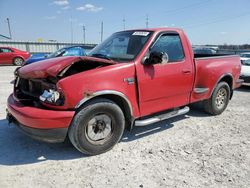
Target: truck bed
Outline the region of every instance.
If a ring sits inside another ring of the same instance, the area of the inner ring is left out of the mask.
[[[194,56],[194,60],[196,69],[195,78],[193,89],[193,91],[191,95],[191,102],[195,102],[203,100],[210,98],[211,95],[215,86],[216,86],[218,81],[224,76],[228,75],[228,79],[237,78],[239,78],[240,71],[238,70],[241,69],[240,58],[238,55],[218,54],[195,54]],[[237,86],[236,82],[238,81],[236,80],[232,80],[231,88],[233,89]],[[198,91],[205,91],[203,92],[196,92]]]

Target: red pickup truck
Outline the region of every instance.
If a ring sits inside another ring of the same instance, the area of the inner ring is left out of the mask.
[[[67,136],[75,147],[81,152],[91,155],[100,154],[112,148],[120,139],[125,128],[132,129],[133,126],[145,126],[169,118],[187,113],[189,109],[187,105],[200,101],[204,104],[205,111],[213,115],[218,115],[224,111],[233,95],[233,90],[241,85],[239,78],[241,69],[240,57],[233,55],[229,56],[215,55],[193,54],[192,48],[186,35],[181,29],[167,28],[158,28],[156,29],[142,29],[117,32],[95,48],[85,57],[63,57],[52,59],[22,67],[15,72],[16,77],[14,85],[14,92],[8,98],[7,116],[10,122],[14,122],[23,130],[34,138],[50,142],[63,142]]]

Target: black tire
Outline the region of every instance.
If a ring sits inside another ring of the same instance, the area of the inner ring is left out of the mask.
[[[13,60],[13,64],[17,66],[21,66],[23,64],[24,60],[23,59],[19,57],[15,57]]]
[[[230,97],[230,89],[229,85],[225,82],[220,82],[216,87],[213,92],[211,98],[208,98],[210,99],[204,101],[204,108],[205,112],[206,112],[212,115],[218,115],[222,113],[226,108],[228,104]]]
[[[100,99],[95,99],[78,111],[73,120],[69,129],[69,138],[72,144],[81,152],[88,155],[95,155],[103,153],[113,148],[116,143],[121,139],[125,126],[125,120],[124,115],[122,111],[119,106],[112,101],[107,99],[98,98]],[[105,138],[99,139],[97,138],[104,135],[104,130],[107,135]]]

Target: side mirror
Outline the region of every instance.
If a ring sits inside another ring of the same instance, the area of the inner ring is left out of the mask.
[[[145,65],[161,64],[164,64],[168,62],[169,58],[168,59],[168,54],[165,52],[158,52],[154,51],[150,53],[148,58],[148,56],[145,56],[142,61],[142,64]]]

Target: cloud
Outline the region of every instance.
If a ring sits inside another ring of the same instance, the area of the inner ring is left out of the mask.
[[[60,6],[64,6],[69,4],[69,1],[67,0],[55,0],[53,3]]]
[[[86,4],[83,6],[77,7],[76,9],[80,11],[94,12],[98,12],[104,9],[102,8],[104,7],[98,7],[91,4]]]
[[[58,14],[61,14],[61,11],[59,10],[55,12]]]
[[[47,20],[52,20],[56,19],[56,16],[47,16],[43,18]]]

